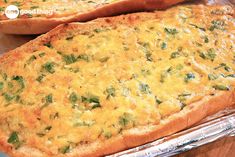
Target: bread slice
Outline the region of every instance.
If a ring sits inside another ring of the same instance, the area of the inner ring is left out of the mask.
[[[174,4],[184,1],[185,0],[92,0],[94,1],[86,0],[81,0],[77,1],[71,0],[66,1],[56,0],[51,1],[47,0],[37,0],[29,1],[17,0],[19,1],[11,0],[2,1],[0,3],[0,32],[11,34],[39,34],[47,32],[60,24],[65,23],[79,21],[86,21],[101,17],[114,15],[131,12],[140,11],[148,11],[156,9],[164,9]],[[16,19],[11,20],[6,17],[4,10],[10,5],[16,5],[20,9],[22,14]]]
[[[0,59],[0,113],[0,150],[13,157],[26,156],[44,157],[59,156],[102,156],[143,144],[184,129],[201,120],[205,117],[234,104],[235,100],[234,55],[234,29],[233,8],[226,6],[187,5],[175,7],[163,12],[147,13],[139,13],[100,19],[86,23],[74,23],[61,25],[44,35],[14,50],[3,55]]]

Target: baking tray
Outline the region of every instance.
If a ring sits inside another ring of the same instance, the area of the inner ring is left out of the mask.
[[[221,111],[216,114],[206,118],[200,123],[190,128],[172,135],[162,138],[150,143],[134,148],[108,156],[109,157],[167,157],[179,154],[183,152],[187,151],[212,142],[224,137],[231,136],[235,136],[235,108],[228,108],[222,111]]]
[[[162,157],[166,157],[175,155],[198,147],[202,145],[210,143],[224,137],[231,136],[235,136],[235,108],[228,108],[212,116],[205,118],[204,120],[190,128],[172,135],[168,136],[162,138],[147,144],[134,148],[125,151],[110,155],[107,157],[157,157],[155,156]],[[21,45],[37,37],[38,36],[30,36],[12,35],[0,34],[0,55]],[[235,0],[195,0],[194,3],[201,4],[205,4],[206,3],[211,5],[216,4],[225,4],[234,6]],[[0,157],[6,157],[6,155],[0,153]]]

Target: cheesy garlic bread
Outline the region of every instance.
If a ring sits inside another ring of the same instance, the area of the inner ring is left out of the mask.
[[[163,12],[147,13],[139,13],[99,19],[86,23],[74,23],[61,25],[44,35],[14,50],[3,55],[0,60],[0,149],[13,157],[29,156],[40,157],[65,156],[69,157],[82,156],[100,156],[112,153],[143,144],[186,128],[208,116],[235,103],[235,44],[235,22],[233,16],[233,8],[226,6],[187,5],[174,7]]]
[[[115,15],[129,12],[159,9],[163,9],[175,4],[185,0],[0,0],[0,32],[11,34],[39,34],[44,33],[50,30],[60,24],[65,23],[77,21],[85,21],[101,17]],[[9,5],[13,5],[19,8],[19,16],[15,19],[9,19],[6,15],[6,9]]]

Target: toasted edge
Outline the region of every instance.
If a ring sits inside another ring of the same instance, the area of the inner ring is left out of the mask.
[[[102,6],[102,7],[89,11],[85,13],[79,13],[67,16],[55,18],[36,17],[26,19],[22,19],[4,20],[0,21],[0,32],[8,34],[41,34],[46,32],[54,28],[60,24],[78,21],[86,21],[94,19],[99,17],[103,17],[121,14],[122,13],[126,13],[140,11],[148,11],[156,9],[164,9],[170,6],[184,1],[185,0],[121,0],[123,1],[116,2]]]

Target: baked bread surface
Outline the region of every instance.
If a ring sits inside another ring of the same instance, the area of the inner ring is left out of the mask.
[[[0,150],[14,157],[29,156],[41,157],[58,156],[100,156],[113,153],[146,143],[189,127],[205,117],[234,104],[235,100],[234,59],[235,54],[234,43],[234,27],[233,8],[226,6],[185,5],[172,8],[166,11],[160,11],[152,13],[140,13],[100,19],[85,23],[74,23],[62,25],[30,42],[10,52],[4,54],[0,59],[0,114]]]

